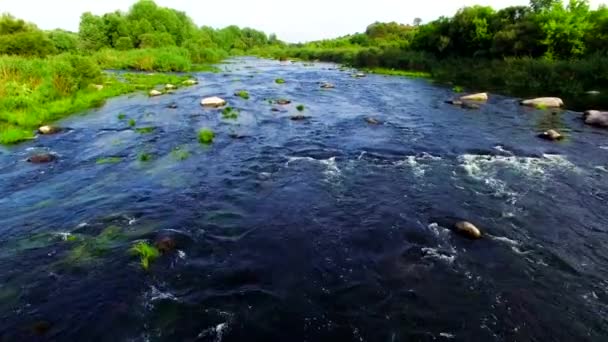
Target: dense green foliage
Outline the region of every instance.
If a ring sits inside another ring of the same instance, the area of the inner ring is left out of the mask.
[[[463,7],[451,18],[443,17],[421,26],[419,19],[412,25],[393,23],[376,23],[369,26],[365,32],[334,39],[294,45],[286,49],[272,51],[273,57],[282,58],[288,56],[308,60],[320,60],[337,62],[389,74],[398,74],[400,70],[428,72],[437,81],[454,83],[481,90],[495,90],[515,95],[530,96],[550,94],[577,100],[586,89],[608,90],[608,9],[605,5],[591,11],[587,0],[569,0],[565,6],[561,0],[532,0],[529,6],[509,7],[498,11],[486,6]]]

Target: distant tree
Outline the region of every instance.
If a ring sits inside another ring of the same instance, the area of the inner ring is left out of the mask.
[[[413,23],[414,27],[415,25],[416,27],[421,25],[422,21],[422,19],[417,17],[417,18],[414,19]]]
[[[104,47],[110,47],[108,36],[106,34],[105,26],[103,20],[98,16],[94,15],[89,12],[87,12],[82,15],[79,29],[79,35],[81,47],[86,50],[96,51]]]
[[[57,29],[49,32],[48,35],[54,46],[59,53],[70,52],[75,52],[78,48],[79,36],[75,33]]]

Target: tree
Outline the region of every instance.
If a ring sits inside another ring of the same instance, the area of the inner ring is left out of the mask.
[[[79,32],[81,47],[86,50],[96,51],[104,47],[110,47],[109,40],[106,34],[104,22],[99,16],[96,16],[89,12],[85,12],[81,17]]]
[[[422,19],[417,17],[417,18],[414,19],[413,24],[413,25],[417,27],[421,25],[422,21]]]

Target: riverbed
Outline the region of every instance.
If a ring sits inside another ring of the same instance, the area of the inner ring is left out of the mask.
[[[490,94],[490,100],[478,110],[466,110],[443,102],[458,95],[426,80],[374,75],[360,78],[334,64],[285,62],[240,57],[219,65],[221,72],[194,74],[200,83],[154,99],[140,94],[111,99],[105,106],[59,122],[64,132],[0,150],[0,341],[541,341],[606,341],[608,334],[608,131],[585,126],[579,113],[519,107],[519,99]],[[129,250],[137,241],[153,242],[168,236],[175,244],[145,271]],[[238,112],[238,118],[224,118],[220,110],[200,107],[201,98],[220,95]],[[472,221],[484,232],[484,239],[472,241],[454,233],[451,226],[458,220]],[[560,129],[567,137],[559,143],[539,139],[536,134],[550,128]],[[52,152],[58,159],[50,164],[29,164],[27,157],[38,152]],[[214,143],[204,146],[197,141],[197,131],[208,127],[216,133]],[[331,82],[336,88],[321,89],[320,82]],[[234,94],[246,89],[249,100]],[[289,99],[291,104],[278,105],[276,99]]]

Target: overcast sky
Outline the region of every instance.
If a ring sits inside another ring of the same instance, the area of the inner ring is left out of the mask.
[[[297,1],[283,0],[156,0],[157,4],[185,11],[199,25],[206,25],[219,28],[234,24],[242,27],[246,26],[277,34],[280,39],[290,42],[295,42],[330,38],[356,32],[362,32],[368,24],[377,21],[395,21],[403,23],[412,23],[414,18],[419,17],[426,23],[443,15],[452,16],[458,8],[472,4],[490,5],[497,9],[509,6],[529,4],[529,0],[344,0],[301,0]],[[126,11],[136,0],[0,0],[0,12],[7,12],[36,24],[43,29],[61,28],[73,31],[78,31],[79,18],[82,13],[88,11],[101,14],[119,9]],[[608,0],[591,0],[594,7]]]

